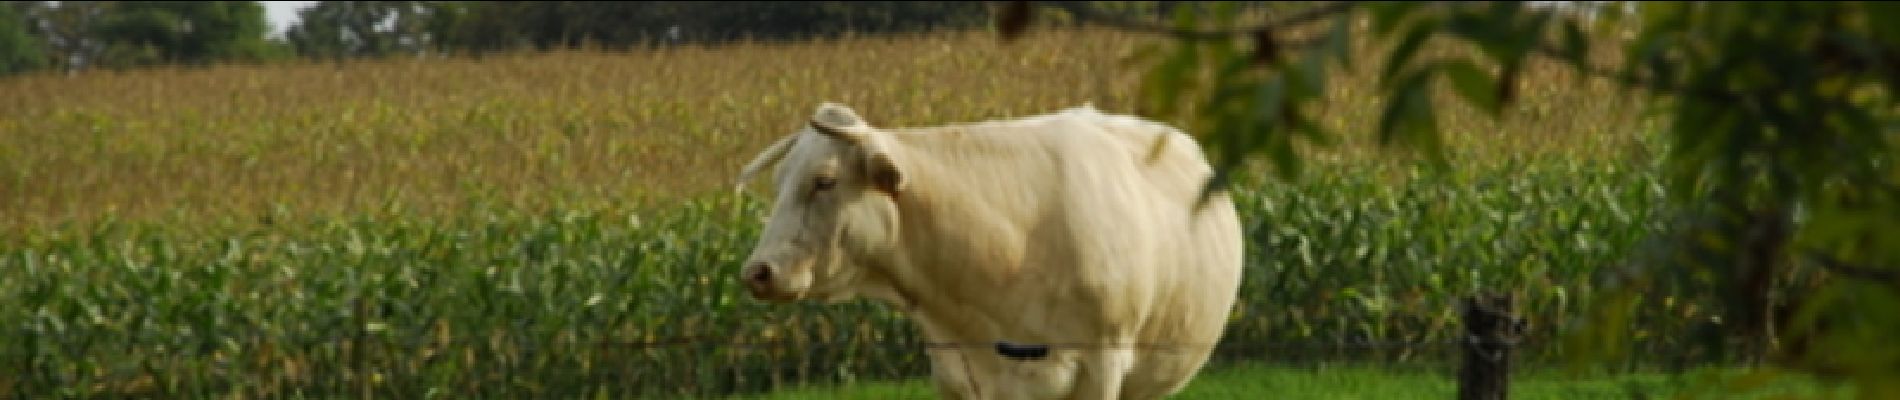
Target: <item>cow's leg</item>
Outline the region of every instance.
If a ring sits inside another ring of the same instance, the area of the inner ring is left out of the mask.
[[[960,347],[946,347],[934,348],[926,347],[924,350],[930,361],[932,381],[941,399],[948,400],[970,400],[983,399],[987,396],[979,386],[979,380],[984,377],[972,376],[975,370],[971,364],[969,349]],[[933,343],[961,343],[929,315],[911,314],[926,341]]]
[[[1122,388],[1125,374],[1133,367],[1135,359],[1134,349],[1126,348],[1111,348],[1107,349],[1093,349],[1083,352],[1078,361],[1081,367],[1077,377],[1075,390],[1070,398],[1074,400],[1118,400]]]
[[[946,400],[955,400],[978,399],[982,397],[976,392],[977,388],[973,387],[975,377],[969,376],[970,368],[961,349],[939,349],[928,352],[932,363],[932,380],[940,398]]]

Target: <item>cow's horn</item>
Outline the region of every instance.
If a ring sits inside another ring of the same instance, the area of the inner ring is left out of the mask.
[[[846,128],[830,125],[817,120],[812,120],[809,124],[813,130],[821,134],[844,140],[855,141],[856,135]]]
[[[846,128],[859,127],[866,124],[853,109],[840,103],[830,102],[824,102],[818,108],[813,117],[813,122],[837,128]]]
[[[820,133],[837,138],[855,141],[862,129],[868,126],[853,109],[838,103],[826,102],[820,105],[810,121],[811,128]]]

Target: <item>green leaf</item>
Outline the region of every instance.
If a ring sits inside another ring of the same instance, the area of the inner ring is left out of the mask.
[[[1280,178],[1289,181],[1298,179],[1303,173],[1301,160],[1295,153],[1288,136],[1282,133],[1271,138],[1265,145],[1268,154],[1271,159]]]
[[[1489,20],[1495,23],[1509,23],[1514,18],[1520,15],[1523,8],[1522,2],[1512,1],[1497,1],[1493,2],[1486,2],[1491,6],[1490,11]]]
[[[1640,9],[1635,14],[1643,19],[1644,31],[1664,31],[1672,29],[1679,29],[1687,26],[1687,8],[1692,6],[1684,2],[1645,2],[1640,5]]]
[[[1499,83],[1468,60],[1460,60],[1442,64],[1442,71],[1452,82],[1456,93],[1473,105],[1495,117],[1501,114],[1502,106],[1497,96]]]
[[[1856,5],[1865,13],[1865,18],[1870,21],[1893,21],[1900,20],[1900,3],[1892,2],[1876,2],[1861,2]],[[1877,41],[1884,43],[1891,43],[1900,42],[1900,24],[1888,23],[1876,23],[1869,26],[1870,30]]]
[[[1500,109],[1511,104],[1516,98],[1516,92],[1518,80],[1521,75],[1522,59],[1506,62],[1501,70],[1495,86],[1496,92],[1495,97],[1499,105]]]
[[[1288,84],[1288,74],[1280,74],[1273,77],[1265,84],[1261,86],[1256,103],[1255,113],[1260,116],[1256,126],[1263,131],[1249,136],[1265,139],[1268,152],[1282,179],[1292,180],[1299,175],[1299,160],[1288,145],[1287,135],[1278,128],[1286,110],[1293,108],[1287,106],[1288,86],[1298,86]],[[1246,143],[1251,148],[1254,143]]]
[[[1589,40],[1576,19],[1567,20],[1562,24],[1563,32],[1563,59],[1571,63],[1575,66],[1580,67],[1588,65]]]
[[[1178,104],[1183,91],[1193,84],[1192,79],[1199,60],[1197,51],[1191,43],[1177,44],[1171,55],[1167,57],[1158,65],[1149,71],[1142,81],[1141,90],[1145,95],[1143,101],[1149,112],[1160,118],[1172,118],[1178,111]]]
[[[1324,147],[1330,147],[1336,145],[1335,135],[1297,110],[1284,117],[1287,121],[1287,125],[1291,128],[1293,133],[1299,134],[1307,139],[1309,143]]]
[[[1213,175],[1204,186],[1196,201],[1196,209],[1204,207],[1211,198],[1216,194],[1226,190],[1231,181],[1231,177],[1243,159],[1242,155],[1246,149],[1231,142],[1234,138],[1245,135],[1228,134],[1230,141],[1220,147]]]
[[[1425,89],[1434,64],[1429,64],[1420,68],[1410,70],[1396,83],[1397,87],[1387,99],[1387,104],[1382,113],[1378,131],[1378,141],[1381,146],[1390,146],[1408,132],[1403,132],[1416,117],[1417,104],[1428,98]]]
[[[1326,88],[1324,56],[1319,54],[1308,55],[1301,63],[1288,65],[1283,73],[1288,85],[1288,97],[1296,100],[1316,97],[1324,94]]]
[[[1211,4],[1211,13],[1214,17],[1215,28],[1219,29],[1223,29],[1234,26],[1240,13],[1238,11],[1239,3],[1231,1],[1216,1]]]
[[[1350,43],[1353,18],[1337,18],[1324,46],[1324,51],[1332,55],[1341,68],[1349,71],[1353,69],[1352,54]]]
[[[1374,35],[1386,35],[1392,32],[1406,17],[1417,15],[1414,11],[1422,5],[1420,2],[1400,1],[1382,1],[1373,3],[1367,6],[1371,13],[1371,24]]]
[[[1427,165],[1433,173],[1445,173],[1451,169],[1450,163],[1443,146],[1442,136],[1438,126],[1438,114],[1435,110],[1434,102],[1430,101],[1429,82],[1421,90],[1416,92],[1414,101],[1416,105],[1414,110],[1417,114],[1417,125],[1413,130],[1414,139],[1426,156]]]
[[[1472,12],[1455,12],[1447,16],[1444,28],[1447,34],[1452,36],[1470,41],[1480,46],[1493,46],[1497,42],[1510,39],[1505,34],[1509,20],[1497,20]]]
[[[1479,17],[1466,20],[1464,28],[1467,38],[1476,42],[1482,52],[1494,62],[1503,65],[1519,63],[1526,57],[1530,49],[1538,43],[1552,14],[1547,11],[1533,13],[1529,20],[1521,24],[1501,24],[1498,18],[1508,22],[1510,18],[1494,16],[1489,20]]]
[[[1197,27],[1194,7],[1175,7],[1173,18],[1174,27],[1178,29],[1193,29]]]
[[[1214,195],[1226,190],[1230,182],[1232,172],[1238,163],[1234,161],[1224,162],[1217,166],[1212,177],[1204,184],[1195,204],[1195,209],[1201,209],[1205,207]]]
[[[1393,88],[1394,78],[1399,72],[1412,58],[1437,28],[1437,24],[1431,21],[1419,21],[1408,30],[1403,38],[1386,59],[1386,65],[1381,75],[1382,88]]]
[[[1125,57],[1122,60],[1121,66],[1125,68],[1130,68],[1140,66],[1152,62],[1158,59],[1165,59],[1166,55],[1164,44],[1160,43],[1148,43],[1136,47]]]

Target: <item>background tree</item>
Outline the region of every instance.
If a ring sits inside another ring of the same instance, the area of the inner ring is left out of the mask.
[[[1381,144],[1421,151],[1432,166],[1449,167],[1437,127],[1432,88],[1445,85],[1466,103],[1500,117],[1512,100],[1519,68],[1532,56],[1557,60],[1589,76],[1613,80],[1639,93],[1662,119],[1671,198],[1682,219],[1678,229],[1658,234],[1667,251],[1632,257],[1633,269],[1607,267],[1621,291],[1600,299],[1586,329],[1567,333],[1576,349],[1597,356],[1619,356],[1633,328],[1629,310],[1659,301],[1643,295],[1658,284],[1698,288],[1707,305],[1722,310],[1722,323],[1705,325],[1709,347],[1734,338],[1753,344],[1748,350],[1775,366],[1857,386],[1866,399],[1900,396],[1900,347],[1892,338],[1900,329],[1900,201],[1900,163],[1895,163],[1894,91],[1900,87],[1900,25],[1900,6],[1882,2],[1642,2],[1627,26],[1615,8],[1528,7],[1525,2],[1327,2],[1273,15],[1269,22],[1251,26],[1235,22],[1235,4],[1223,3],[1210,19],[1179,11],[1170,25],[1103,12],[1084,2],[1009,2],[998,17],[1006,39],[1029,25],[1031,5],[1065,11],[1079,20],[1173,37],[1171,49],[1155,52],[1144,88],[1148,113],[1186,120],[1214,154],[1218,172],[1206,189],[1223,189],[1248,157],[1265,156],[1282,178],[1298,177],[1300,163],[1294,142],[1325,147],[1337,136],[1318,125],[1308,106],[1320,98],[1330,69],[1359,64],[1346,49],[1354,21],[1369,21],[1372,35],[1390,48],[1380,70],[1385,111],[1376,134]],[[1434,38],[1470,43],[1482,51],[1477,57],[1424,59],[1418,49]],[[1592,35],[1628,34],[1620,46],[1622,65],[1598,65],[1589,56]]]
[[[114,64],[135,66],[162,63],[201,65],[216,61],[263,61],[276,55],[265,40],[267,25],[262,6],[252,1],[142,1],[138,2],[111,2],[96,28],[96,37],[107,44],[109,58]]]
[[[379,57],[395,54],[419,55],[435,48],[435,38],[431,31],[430,20],[438,10],[430,1],[323,1],[299,12],[299,22],[287,30],[285,36],[301,56],[318,58]]]
[[[569,1],[544,2],[490,1],[482,2],[436,2],[441,18],[429,24],[444,46],[467,54],[530,48],[540,50],[581,48],[585,44],[615,51],[654,44],[718,44],[742,39],[763,40],[797,40],[841,35],[846,32],[873,34],[923,31],[942,28],[974,28],[986,23],[987,9],[980,3],[963,2],[839,1],[685,2],[667,1],[636,1],[614,2]]]
[[[684,2],[674,1],[324,1],[300,11],[300,22],[286,30],[284,45],[266,39],[262,6],[252,1],[187,2],[183,1],[120,2],[115,1],[15,2],[35,39],[55,66],[74,72],[98,65],[129,67],[168,64],[200,65],[214,61],[268,61],[293,53],[302,57],[335,59],[436,53],[470,55],[507,51],[594,48],[619,51],[649,45],[717,44],[740,40],[786,41],[854,34],[882,34],[983,26],[988,11],[982,4],[969,2],[835,1]]]
[[[29,9],[38,6],[32,2],[9,2],[0,5],[0,77],[41,68],[45,63],[45,51],[38,37],[34,35],[36,21],[29,16]]]
[[[94,1],[62,1],[56,7],[45,1],[21,2],[21,7],[30,11],[26,14],[38,28],[35,32],[48,53],[47,57],[53,66],[65,71],[85,70],[105,52],[106,44],[93,35],[97,22],[106,11],[108,2]]]
[[[285,55],[286,49],[266,39],[267,25],[261,5],[248,1],[224,1],[202,2],[173,1],[124,2],[114,1],[9,1],[10,9],[25,20],[30,42],[42,49],[42,59],[52,66],[68,71],[82,70],[95,66],[131,67],[164,64],[202,65],[223,61],[252,62],[272,60]]]

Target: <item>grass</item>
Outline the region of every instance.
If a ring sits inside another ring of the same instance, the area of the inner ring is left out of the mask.
[[[1136,71],[1118,65],[1142,40],[1114,32],[1045,30],[1011,45],[980,32],[623,53],[552,52],[460,60],[413,60],[28,76],[0,80],[0,307],[11,341],[0,347],[0,387],[24,397],[569,397],[719,395],[811,383],[915,377],[926,371],[907,320],[872,305],[770,307],[746,300],[729,276],[758,230],[760,199],[726,196],[733,173],[761,147],[795,128],[819,101],[844,101],[879,125],[903,126],[1019,116],[1090,102],[1107,111],[1132,112]],[[1541,335],[1563,331],[1598,290],[1597,273],[1641,251],[1648,235],[1667,226],[1634,104],[1602,82],[1575,83],[1547,64],[1532,64],[1511,117],[1499,123],[1456,109],[1441,120],[1463,169],[1442,175],[1383,160],[1363,134],[1380,108],[1366,70],[1340,76],[1323,124],[1356,137],[1316,157],[1311,176],[1299,182],[1248,182],[1238,189],[1249,242],[1247,281],[1227,338],[1234,344],[1363,340],[1439,341],[1455,337],[1456,297],[1479,288],[1514,288]],[[1676,302],[1642,309],[1639,353],[1688,358],[1683,331],[1707,310]],[[1434,356],[1413,351],[1339,352],[1309,357],[1432,363]],[[723,346],[707,342],[649,348],[641,342],[700,336],[772,346]],[[1552,348],[1525,357],[1560,360],[1568,354]]]
[[[1440,399],[1457,397],[1456,377],[1450,372],[1407,372],[1370,366],[1300,367],[1242,364],[1207,371],[1171,400],[1257,399],[1261,398],[1331,400],[1362,399]],[[1718,376],[1736,377],[1742,374],[1712,375],[1707,371],[1678,375],[1655,373],[1583,376],[1576,376],[1554,371],[1539,371],[1515,375],[1510,383],[1510,399],[1585,400],[1597,399],[1670,398],[1764,399],[1784,395],[1798,395],[1813,398],[1845,398],[1853,392],[1834,391],[1810,381],[1796,380],[1774,380],[1744,392],[1715,393],[1703,391],[1708,379]],[[782,400],[831,399],[844,400],[925,399],[936,398],[935,388],[926,380],[871,382],[825,387],[802,387],[758,395],[732,396],[732,400]]]

